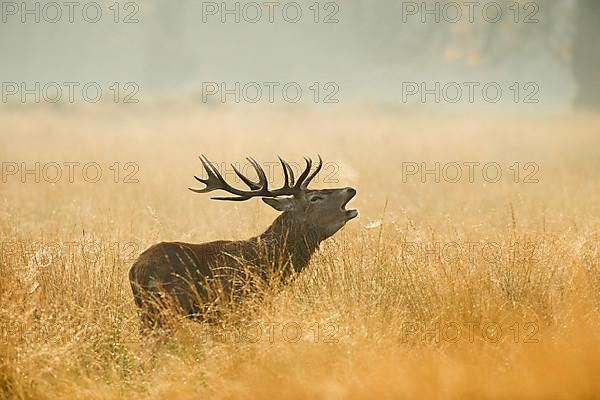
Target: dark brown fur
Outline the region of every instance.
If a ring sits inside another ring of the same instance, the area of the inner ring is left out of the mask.
[[[266,203],[283,212],[263,234],[244,241],[217,241],[200,244],[173,242],[163,242],[152,246],[142,253],[130,269],[129,277],[136,303],[139,308],[143,329],[161,328],[166,326],[165,311],[174,312],[192,319],[216,321],[224,309],[239,303],[242,299],[260,292],[262,288],[270,286],[273,281],[285,282],[289,277],[305,268],[320,242],[337,232],[346,222],[357,215],[356,210],[347,210],[343,207],[357,192],[351,188],[310,190],[294,198],[263,199]]]

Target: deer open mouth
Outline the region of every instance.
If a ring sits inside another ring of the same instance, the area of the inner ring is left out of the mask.
[[[340,209],[344,214],[347,220],[353,219],[354,218],[358,216],[358,210],[356,209],[348,209],[348,211],[345,207],[356,194],[356,192],[353,188],[349,193],[348,197],[341,206]]]

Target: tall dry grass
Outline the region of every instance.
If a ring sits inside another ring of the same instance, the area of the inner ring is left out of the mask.
[[[57,183],[34,182],[35,176],[6,175],[0,187],[0,399],[225,398],[594,398],[600,397],[600,273],[598,243],[600,191],[600,120],[595,116],[575,115],[535,117],[403,115],[375,110],[334,110],[329,112],[249,109],[150,109],[139,107],[128,110],[94,107],[62,110],[4,110],[0,116],[0,156],[4,165],[58,162],[98,163],[104,174],[98,183],[88,183],[77,169],[72,183],[64,175]],[[218,161],[237,161],[249,154],[269,162],[279,153],[291,160],[319,153],[339,170],[329,178],[359,189],[353,204],[362,214],[322,246],[307,270],[284,289],[273,293],[259,306],[218,327],[182,322],[171,340],[161,345],[140,340],[135,310],[126,275],[135,255],[158,240],[202,241],[253,236],[265,229],[276,214],[258,201],[235,204],[215,202],[185,190],[201,167],[195,156],[201,152]],[[493,184],[476,174],[474,182],[422,182],[418,175],[402,180],[402,162],[471,162],[498,162],[504,177]],[[511,164],[536,162],[538,183],[514,182]],[[138,183],[123,183],[127,162],[136,163]],[[110,167],[119,162],[118,184]]]

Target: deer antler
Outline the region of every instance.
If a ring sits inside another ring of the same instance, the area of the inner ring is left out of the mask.
[[[213,163],[205,156],[201,154],[200,159],[207,174],[207,178],[203,179],[196,176],[193,177],[206,186],[203,188],[187,188],[195,193],[205,193],[217,190],[222,190],[234,195],[236,197],[211,197],[216,200],[237,201],[243,201],[255,197],[300,196],[307,188],[309,183],[318,173],[322,167],[322,160],[319,154],[318,158],[319,162],[316,169],[311,173],[312,165],[312,160],[305,157],[306,167],[295,182],[293,171],[289,163],[278,156],[284,173],[284,182],[282,187],[271,191],[268,187],[268,180],[266,174],[261,166],[254,158],[248,157],[247,159],[256,172],[258,179],[257,183],[243,174],[232,164],[232,167],[237,176],[248,186],[250,190],[240,190],[228,184]]]

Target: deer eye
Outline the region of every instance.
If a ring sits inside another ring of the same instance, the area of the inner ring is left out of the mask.
[[[322,197],[318,196],[313,196],[315,197],[312,197],[310,201],[312,202],[316,202],[322,200]]]

